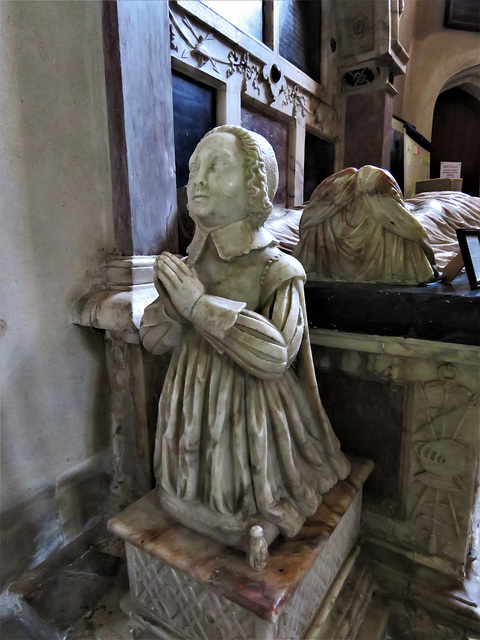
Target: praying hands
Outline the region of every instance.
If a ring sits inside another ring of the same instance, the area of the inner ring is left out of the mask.
[[[193,308],[198,299],[205,293],[205,288],[202,282],[198,278],[194,270],[188,266],[184,262],[174,255],[168,252],[163,252],[157,259],[155,266],[155,272],[160,281],[165,288],[174,306],[181,315],[190,321]]]

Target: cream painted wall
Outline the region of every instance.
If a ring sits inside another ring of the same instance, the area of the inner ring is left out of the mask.
[[[1,439],[2,510],[27,500],[108,446],[108,387],[105,368],[103,337],[73,325],[69,319],[73,301],[90,287],[104,253],[113,251],[113,231],[100,2],[1,2],[0,7],[0,125],[2,133],[0,143],[1,255],[1,344],[2,424]]]
[[[444,84],[454,75],[463,70],[478,64],[480,60],[480,33],[449,29],[443,27],[444,11],[444,0],[406,0],[406,5],[400,21],[400,41],[410,55],[406,76],[397,78],[394,84],[399,93],[394,100],[394,114],[410,122],[429,140],[431,139],[434,106],[437,98]]]

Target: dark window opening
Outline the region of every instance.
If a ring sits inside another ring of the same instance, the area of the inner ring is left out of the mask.
[[[320,82],[321,25],[321,2],[317,0],[282,0],[279,4],[279,20],[280,32],[279,51],[280,55],[300,69],[317,82]]]
[[[404,192],[404,133],[392,128],[392,133],[390,157],[390,171],[399,185],[403,194]]]
[[[172,77],[174,123],[175,160],[176,170],[176,181],[177,189],[188,184],[188,162],[196,146],[202,137],[216,125],[216,91],[212,88],[194,81],[173,71]]]
[[[242,106],[241,118],[243,127],[256,132],[265,137],[271,144],[276,154],[279,170],[279,183],[276,195],[274,199],[274,203],[285,207],[287,203],[288,150],[288,125],[284,122],[275,119],[250,107]]]
[[[304,185],[304,201],[308,200],[317,186],[326,178],[334,173],[334,161],[335,151],[334,144],[328,141],[306,132],[305,141]]]

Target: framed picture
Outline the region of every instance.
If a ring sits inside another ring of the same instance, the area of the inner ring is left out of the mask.
[[[457,229],[456,232],[467,275],[471,289],[476,289],[480,287],[480,228],[475,229]]]
[[[444,26],[448,28],[476,31],[480,31],[480,10],[478,0],[446,0]]]

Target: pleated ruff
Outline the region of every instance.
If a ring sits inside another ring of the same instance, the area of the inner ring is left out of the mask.
[[[184,340],[174,351],[160,400],[154,464],[158,483],[171,494],[186,501],[200,502],[223,514],[240,515],[245,518],[256,514],[278,525],[283,535],[295,535],[305,518],[314,514],[323,494],[335,484],[337,478],[327,461],[327,456],[319,438],[318,417],[301,387],[292,366],[275,380],[262,380],[247,373],[225,354],[221,354],[193,328],[184,334]]]

